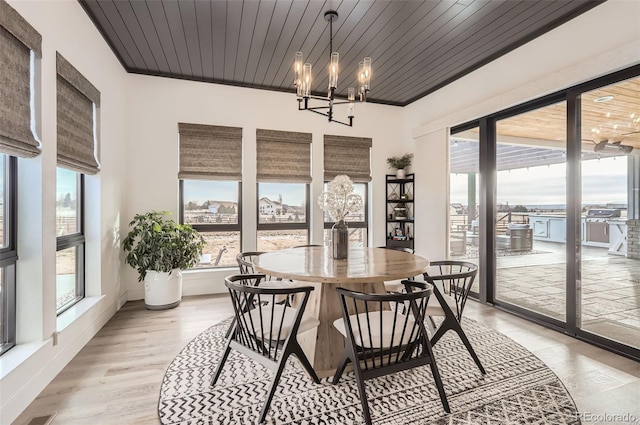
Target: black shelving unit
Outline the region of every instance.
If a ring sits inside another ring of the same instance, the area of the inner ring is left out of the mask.
[[[414,249],[414,197],[415,191],[414,178],[414,174],[407,174],[405,178],[399,179],[394,175],[386,175],[386,247],[401,247]]]

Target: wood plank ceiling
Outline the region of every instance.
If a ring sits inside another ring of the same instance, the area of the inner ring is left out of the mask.
[[[505,170],[561,163],[566,163],[566,102],[561,102],[495,122],[498,141],[497,150],[497,170]],[[584,93],[581,97],[582,158],[586,160],[607,156],[619,156],[625,153],[615,151],[595,152],[594,148],[596,144],[605,140],[634,148],[633,154],[637,155],[640,151],[640,76]],[[478,172],[479,165],[478,146],[478,130],[474,129],[452,136],[450,143],[450,162],[451,172],[458,173]]]
[[[128,72],[281,91],[294,92],[292,65],[295,51],[302,51],[314,70],[313,92],[318,95],[326,95],[328,81],[326,72],[329,56],[329,23],[322,17],[325,11],[335,9],[340,16],[334,24],[334,50],[340,52],[340,72],[337,95],[346,96],[347,88],[357,86],[356,73],[359,61],[366,56],[372,57],[373,67],[370,101],[404,106],[432,92],[601,3],[604,0],[431,0],[427,1],[379,0],[326,0],[78,0]]]

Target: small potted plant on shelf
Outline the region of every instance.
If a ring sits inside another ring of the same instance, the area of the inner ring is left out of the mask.
[[[169,213],[165,211],[154,211],[143,214],[137,214],[128,226],[132,228],[123,242],[123,248],[126,253],[126,262],[139,272],[139,281],[144,281],[145,293],[145,304],[148,309],[155,310],[167,309],[175,307],[180,304],[182,293],[182,270],[190,268],[197,264],[205,244],[204,240],[201,235],[188,224],[180,224],[165,218]]]
[[[388,164],[391,168],[396,170],[396,177],[399,179],[404,179],[406,176],[406,169],[412,164],[413,154],[406,154],[398,157],[390,157],[386,160]]]

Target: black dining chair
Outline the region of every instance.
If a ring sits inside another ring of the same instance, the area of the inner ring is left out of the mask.
[[[338,368],[333,379],[333,385],[338,383],[348,363],[353,365],[364,418],[366,424],[372,424],[365,387],[366,380],[424,365],[429,365],[445,411],[449,413],[450,409],[433,353],[430,341],[424,323],[427,306],[432,289],[429,283],[404,280],[405,293],[377,294],[369,294],[338,288],[342,312],[342,317],[334,322],[334,326],[345,338],[346,345]]]
[[[241,252],[235,257],[238,264],[240,273],[245,275],[257,273],[255,271],[253,263],[254,259],[265,252],[249,251],[247,252]],[[261,287],[277,288],[289,285],[280,278],[273,280],[271,276],[265,275],[264,279],[260,283]],[[291,297],[280,297],[277,301],[278,303],[287,302],[291,304]]]
[[[397,279],[389,281],[385,281],[384,284],[386,291],[390,293],[395,292],[401,292],[404,288],[402,283],[402,279]],[[377,247],[386,249],[395,250],[408,253],[410,254],[414,254],[414,249],[408,247],[390,246],[381,246]],[[406,277],[410,279],[413,277]]]
[[[232,348],[273,371],[274,375],[260,414],[259,423],[264,422],[277,386],[290,354],[296,356],[313,381],[319,383],[319,379],[297,340],[297,335],[319,326],[319,320],[303,315],[313,286],[301,286],[285,288],[265,288],[261,286],[248,286],[241,283],[246,280],[261,280],[265,275],[254,275],[233,275],[225,278],[225,285],[229,290],[234,310],[235,324],[229,337],[224,352],[211,381],[211,386],[215,386]],[[276,297],[288,295],[299,294],[300,304],[295,308],[288,305],[276,303]]]
[[[456,332],[483,375],[487,374],[461,325],[463,311],[470,291],[478,271],[478,266],[469,262],[446,260],[431,262],[428,271],[424,273],[425,280],[433,285],[434,296],[430,301],[426,313],[432,325],[436,330],[431,340],[431,344],[435,345],[446,332],[450,330]],[[437,328],[433,316],[443,317],[442,323]]]

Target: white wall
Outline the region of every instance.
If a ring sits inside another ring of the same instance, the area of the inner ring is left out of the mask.
[[[171,211],[177,218],[178,210],[178,122],[243,127],[243,250],[255,250],[256,221],[255,134],[258,128],[312,133],[312,182],[311,189],[312,217],[323,217],[315,200],[322,190],[323,174],[323,134],[332,134],[373,138],[371,165],[373,178],[372,221],[373,245],[383,245],[385,238],[384,175],[389,172],[385,163],[388,156],[402,153],[411,146],[402,142],[402,108],[373,104],[357,105],[353,128],[328,123],[325,118],[305,111],[298,111],[296,98],[293,94],[155,77],[132,75],[128,79],[128,109],[131,113],[127,133],[130,140],[135,141],[128,146],[128,164],[129,174],[126,216],[124,222],[128,222],[134,214],[154,209]],[[224,290],[223,278],[236,268],[219,271],[197,271],[184,273],[184,295]],[[133,269],[123,264],[122,274],[129,290],[129,299],[143,298],[143,290]],[[312,242],[322,241],[322,219],[312,222]],[[338,120],[345,110],[337,109]]]
[[[441,176],[448,175],[448,161],[447,152],[449,128],[454,126],[607,74],[640,63],[640,1],[609,0],[559,27],[437,91],[403,108],[405,126],[404,139],[415,141],[416,163],[422,164],[416,177],[418,190],[416,197],[419,203],[427,194],[429,210],[416,203],[416,235],[417,253],[438,252],[447,253],[447,219],[435,219],[431,215],[434,210],[448,213],[448,198],[434,194],[439,190],[448,190],[441,180]],[[420,237],[423,233],[429,235],[429,247],[438,246],[442,249],[425,247]],[[426,174],[437,176],[436,180],[424,179],[423,168]],[[436,189],[424,185],[440,185]],[[433,146],[421,146],[424,142]]]
[[[125,301],[126,289],[120,282],[119,224],[124,197],[126,169],[122,166],[126,141],[125,79],[127,75],[77,1],[8,1],[42,36],[42,59],[37,63],[36,85],[42,89],[36,104],[38,134],[43,146],[41,155],[36,158],[19,160],[19,227],[17,279],[17,346],[0,357],[0,423],[8,424],[22,411],[95,334]],[[100,90],[99,133],[101,172],[86,178],[86,299],[56,318],[55,263],[56,139],[56,50],[60,53]],[[54,333],[57,340],[54,346]]]

